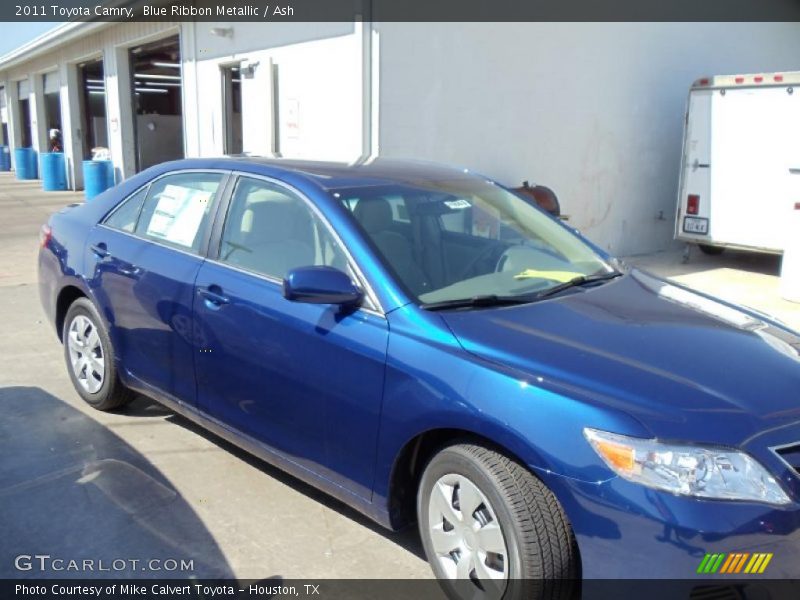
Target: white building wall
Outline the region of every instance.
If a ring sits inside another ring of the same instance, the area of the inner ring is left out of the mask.
[[[20,123],[19,112],[16,108],[18,99],[17,92],[17,86],[15,82],[6,79],[4,87],[4,92],[6,104],[7,116],[8,139],[5,144],[9,146],[11,168],[16,169],[16,160],[14,154],[14,148],[20,144]]]
[[[800,69],[800,28],[799,24],[711,23],[566,23],[560,24],[538,23],[385,23],[377,25],[381,43],[380,74],[380,155],[424,158],[469,166],[512,186],[526,179],[553,187],[572,223],[605,248],[622,255],[663,248],[671,242],[677,189],[685,102],[691,82],[707,74],[792,70]]]
[[[244,152],[271,156],[276,146],[282,157],[343,161],[355,160],[362,154],[363,88],[362,38],[360,27],[351,23],[293,24],[259,23],[197,23],[190,34],[184,29],[184,79],[187,156],[213,156],[222,154],[224,147],[223,96],[221,67],[238,63],[254,66],[252,78],[242,77]],[[228,29],[227,35],[213,35],[212,30],[217,28]],[[273,100],[277,100],[277,115],[273,111]]]

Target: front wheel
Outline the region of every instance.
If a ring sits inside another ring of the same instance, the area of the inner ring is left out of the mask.
[[[94,408],[105,411],[120,407],[130,401],[134,396],[133,392],[123,386],[117,374],[113,348],[101,318],[94,306],[87,298],[79,298],[70,306],[64,321],[63,337],[65,357],[69,374],[75,388],[84,401]]]
[[[578,573],[578,556],[573,536],[562,509],[554,496],[529,470],[509,457],[484,447],[471,444],[457,444],[443,449],[430,460],[423,474],[418,492],[417,507],[420,533],[428,561],[450,598],[505,598],[566,599],[573,597]]]

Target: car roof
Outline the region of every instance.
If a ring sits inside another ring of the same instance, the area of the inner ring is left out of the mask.
[[[206,167],[213,161],[213,166],[218,167],[229,164],[231,169],[243,168],[251,172],[261,172],[266,175],[275,175],[281,172],[305,178],[325,189],[334,189],[370,185],[378,185],[391,183],[420,184],[475,178],[476,174],[464,168],[459,168],[420,160],[379,158],[368,162],[352,164],[330,162],[244,156],[228,156],[228,157],[209,159],[187,159],[170,163],[172,169]],[[263,172],[258,166],[264,167]]]

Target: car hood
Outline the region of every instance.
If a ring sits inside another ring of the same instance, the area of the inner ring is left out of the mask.
[[[576,389],[587,401],[623,411],[640,421],[655,437],[741,446],[753,440],[757,434],[800,423],[800,335],[751,311],[747,311],[669,283],[634,269],[629,274],[596,287],[577,288],[574,292],[535,303],[479,310],[441,312],[442,317],[466,351],[524,373],[530,383],[572,394]]]

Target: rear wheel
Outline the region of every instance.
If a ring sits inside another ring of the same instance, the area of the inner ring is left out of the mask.
[[[703,253],[707,255],[720,255],[725,251],[725,247],[716,246],[705,244],[699,244],[698,246]]]
[[[445,448],[433,457],[424,471],[418,493],[417,507],[421,537],[429,563],[450,598],[572,598],[578,573],[578,557],[574,539],[562,509],[553,494],[526,468],[508,457],[484,447],[471,444],[459,444]]]
[[[83,400],[96,409],[105,411],[117,408],[132,400],[135,395],[119,381],[115,363],[114,351],[102,320],[92,303],[86,298],[79,298],[70,306],[64,321],[63,335],[65,358],[72,383]]]

